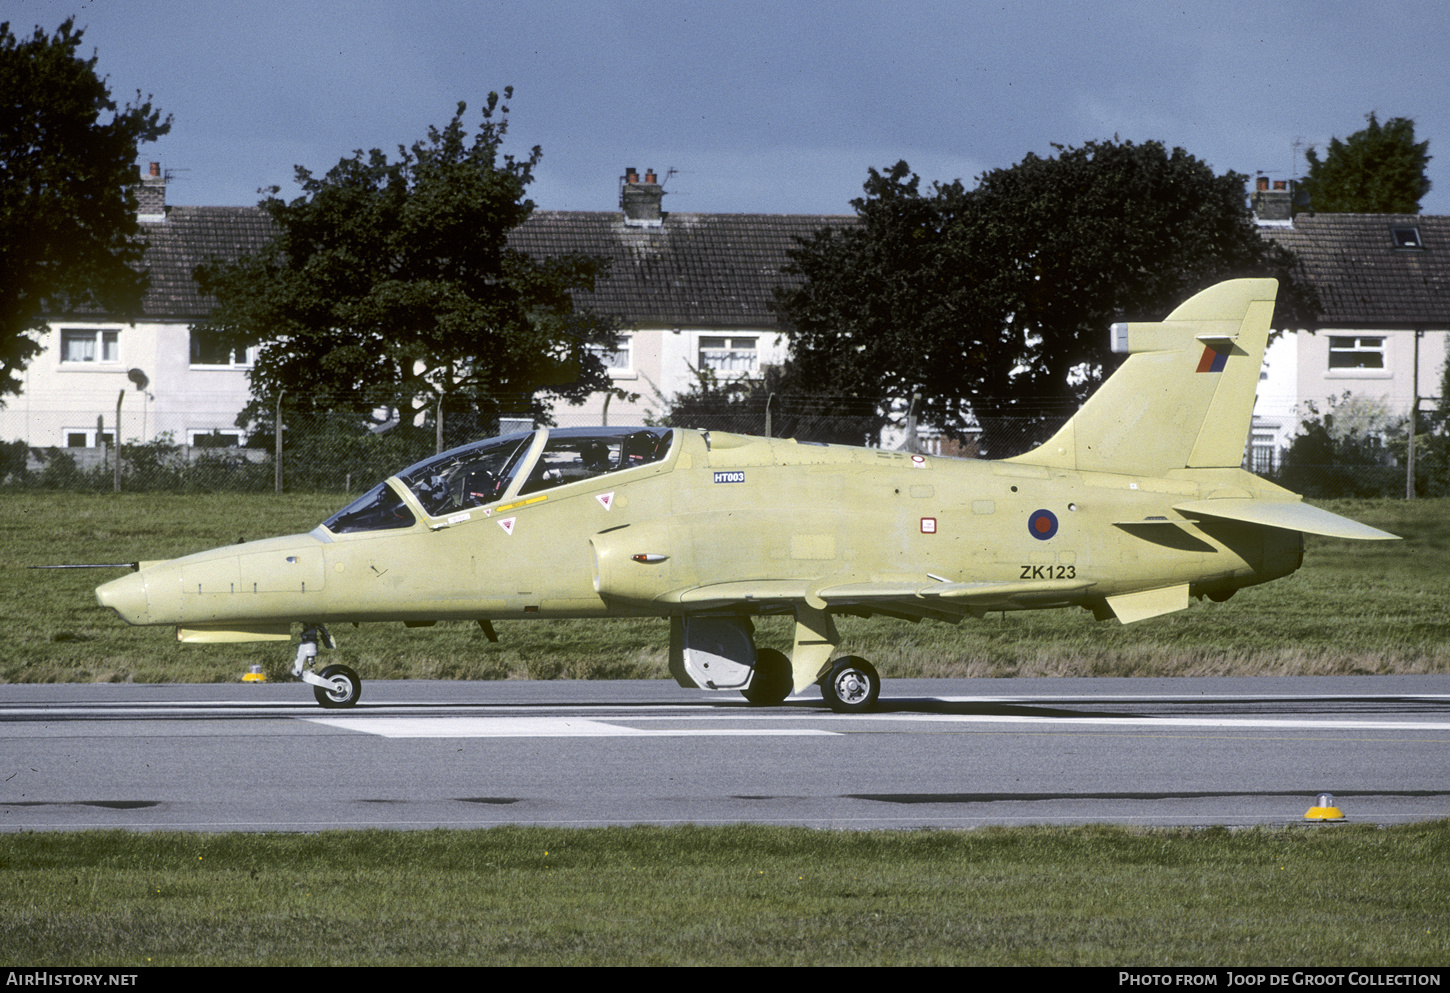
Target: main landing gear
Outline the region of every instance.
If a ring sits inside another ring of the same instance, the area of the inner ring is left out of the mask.
[[[839,713],[861,713],[873,709],[879,697],[881,682],[879,675],[872,664],[858,656],[845,656],[834,661],[829,671],[818,682],[823,698],[832,711]],[[775,706],[784,702],[792,691],[792,675],[790,661],[784,653],[771,649],[759,649],[750,684],[740,692],[754,706]]]
[[[773,706],[781,704],[789,695],[793,689],[791,662],[785,654],[773,649],[758,649],[756,663],[748,686],[740,691],[747,701],[756,706]]]
[[[826,604],[813,605],[808,601],[795,607],[795,630],[791,654],[754,646],[754,624],[748,615],[711,614],[677,615],[671,618],[670,672],[681,686],[715,690],[737,690],[754,706],[779,706],[797,689],[802,690],[813,683],[819,686],[826,705],[836,713],[863,713],[876,707],[882,679],[870,662],[854,655],[831,659],[841,639]]]
[[[838,713],[859,713],[871,710],[878,700],[881,684],[880,678],[874,667],[865,659],[855,656],[845,656],[832,662],[830,670],[820,682],[822,696],[832,711]]]
[[[330,649],[335,647],[335,643],[325,626],[308,626],[304,629],[292,671],[294,677],[313,686],[316,700],[323,708],[334,709],[347,708],[355,705],[361,696],[362,682],[354,670],[344,665],[338,664],[327,665],[318,673],[311,672],[311,668],[319,650],[319,643]]]

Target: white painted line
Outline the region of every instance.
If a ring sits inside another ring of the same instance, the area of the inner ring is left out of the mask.
[[[394,738],[536,737],[665,737],[745,735],[752,736],[807,736],[836,735],[840,732],[812,729],[639,729],[573,717],[537,717],[481,718],[423,717],[418,718],[319,717],[304,719],[310,722],[339,729]]]
[[[878,721],[953,723],[1047,724],[1062,726],[1085,725],[1105,725],[1117,727],[1176,727],[1341,730],[1428,730],[1450,732],[1450,721],[1356,720],[1329,719],[1319,720],[1296,718],[1240,718],[1207,716],[1191,717],[1036,716],[1024,715],[942,715],[900,713],[862,715],[856,718]]]

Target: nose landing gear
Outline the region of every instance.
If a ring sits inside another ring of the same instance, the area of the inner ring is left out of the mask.
[[[292,671],[293,676],[313,686],[316,700],[323,708],[336,709],[351,707],[357,703],[361,695],[362,683],[356,672],[349,667],[339,664],[328,665],[318,673],[311,672],[311,668],[319,650],[319,639],[326,648],[335,648],[335,642],[324,626],[308,626],[304,628]]]

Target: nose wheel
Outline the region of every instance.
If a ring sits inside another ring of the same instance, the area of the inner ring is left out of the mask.
[[[334,709],[351,707],[359,700],[362,688],[361,680],[354,671],[345,665],[335,664],[322,668],[319,677],[327,686],[314,684],[314,693],[317,701],[323,708]]]
[[[832,711],[838,713],[859,713],[871,710],[875,705],[879,696],[881,682],[878,673],[867,660],[855,656],[847,656],[834,661],[830,671],[820,684],[823,698]]]
[[[361,695],[362,682],[354,670],[342,664],[327,665],[318,672],[312,671],[312,665],[318,654],[319,641],[328,648],[334,648],[336,643],[323,625],[308,625],[304,629],[292,672],[294,677],[313,686],[316,700],[322,707],[330,709],[348,708],[356,704]]]

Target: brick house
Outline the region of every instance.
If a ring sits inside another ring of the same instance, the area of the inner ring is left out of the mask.
[[[1273,190],[1262,179],[1252,199],[1262,235],[1296,253],[1301,273],[1318,291],[1322,312],[1314,327],[1283,334],[1266,353],[1253,429],[1252,462],[1265,469],[1297,433],[1308,402],[1325,411],[1329,401],[1348,392],[1358,399],[1379,402],[1388,415],[1401,418],[1417,407],[1427,410],[1438,397],[1450,326],[1450,216],[1292,212],[1290,193],[1282,182]]]

